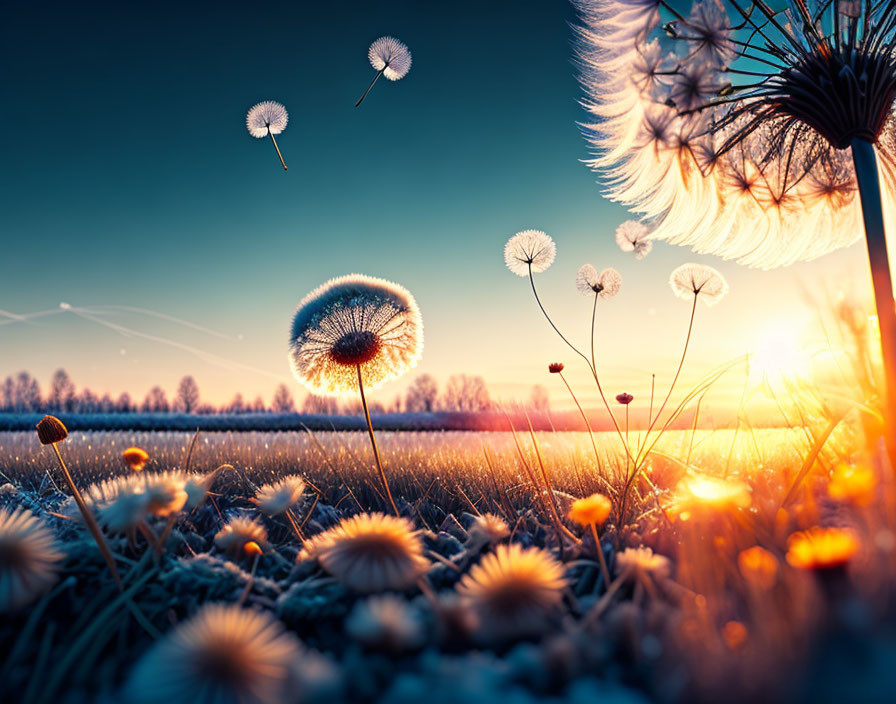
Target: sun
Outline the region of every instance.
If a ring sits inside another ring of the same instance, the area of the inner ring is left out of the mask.
[[[796,321],[780,321],[767,329],[750,353],[749,360],[751,376],[755,376],[759,382],[770,382],[808,377],[810,371],[811,359],[803,333],[803,325]]]

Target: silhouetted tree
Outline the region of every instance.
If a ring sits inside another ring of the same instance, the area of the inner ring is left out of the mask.
[[[446,389],[444,403],[446,410],[469,412],[488,410],[492,405],[488,391],[483,378],[479,376],[455,375],[450,377]]]
[[[280,413],[291,413],[295,411],[295,401],[288,387],[284,384],[280,384],[277,388],[272,403],[272,411]]]
[[[196,411],[200,403],[200,397],[198,385],[194,378],[188,375],[184,377],[180,380],[174,405],[176,410],[185,413],[192,413]]]
[[[256,413],[261,412],[266,412],[267,408],[263,398],[261,396],[257,396],[251,404],[249,410]]]
[[[37,412],[41,410],[43,404],[39,384],[37,380],[31,376],[28,372],[22,371],[17,376],[15,382],[13,404],[14,410],[21,412]]]
[[[56,412],[72,411],[76,394],[76,388],[65,369],[59,368],[54,374],[51,380],[50,388],[47,400],[48,409]]]
[[[417,376],[406,392],[405,408],[407,412],[411,413],[416,412],[431,412],[435,410],[438,394],[438,386],[434,378],[428,374]]]
[[[161,413],[169,412],[170,408],[165,392],[160,386],[153,386],[147,394],[140,409],[144,412]]]
[[[134,407],[130,394],[126,392],[122,392],[115,403],[115,411],[119,413],[129,413],[133,411]]]
[[[77,413],[95,413],[99,411],[99,398],[90,389],[84,388],[75,400],[74,409]]]
[[[0,403],[4,411],[14,411],[15,388],[15,384],[12,377],[8,375],[0,388]]]
[[[225,406],[224,410],[229,413],[244,413],[247,409],[243,397],[241,393],[237,393],[229,404]]]
[[[339,406],[336,398],[320,396],[310,394],[304,398],[302,406],[302,412],[307,414],[330,415],[337,415],[339,412]]]

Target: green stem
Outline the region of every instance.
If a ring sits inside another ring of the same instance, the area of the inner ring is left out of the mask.
[[[885,388],[882,395],[885,399],[884,428],[884,438],[891,465],[896,468],[896,377],[896,311],[883,217],[881,192],[874,144],[857,137],[851,144],[853,158],[862,208],[866,240],[879,325],[885,381]]]
[[[400,515],[392,496],[382,464],[372,425],[371,419],[363,385],[361,367],[357,364],[357,376],[361,398],[369,435],[378,471],[389,502],[393,511],[396,516]]]

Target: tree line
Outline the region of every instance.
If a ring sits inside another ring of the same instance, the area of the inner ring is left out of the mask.
[[[88,388],[78,389],[65,369],[59,369],[53,375],[44,394],[39,381],[26,371],[7,377],[0,388],[0,412],[15,413],[187,413],[191,414],[290,413],[296,412],[328,415],[361,414],[360,400],[342,401],[332,398],[308,395],[298,405],[288,386],[280,383],[269,403],[261,395],[250,401],[238,393],[229,403],[215,406],[202,400],[199,387],[195,379],[188,375],[181,378],[171,398],[161,386],[153,386],[142,400],[134,399],[127,391],[115,397],[107,393],[99,394]],[[403,396],[398,395],[389,403],[371,402],[371,413],[421,413],[443,411],[476,412],[492,410],[496,407],[482,376],[451,375],[442,390],[434,377],[427,373],[416,377]],[[511,404],[515,408],[524,407],[540,411],[548,410],[547,391],[541,386],[535,386],[528,404]]]

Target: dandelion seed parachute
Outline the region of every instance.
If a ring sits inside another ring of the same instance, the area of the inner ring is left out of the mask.
[[[614,297],[620,291],[622,279],[620,275],[615,269],[608,268],[598,273],[592,265],[586,263],[577,271],[576,282],[577,290],[582,294],[588,296],[596,295],[601,298],[606,299]]]
[[[621,250],[627,252],[634,252],[635,258],[640,260],[647,256],[652,249],[653,244],[648,237],[648,228],[642,223],[632,220],[624,222],[617,227],[616,232],[616,241]]]
[[[412,60],[411,53],[405,44],[390,36],[384,36],[374,41],[368,49],[368,58],[371,65],[377,72],[373,80],[355,105],[356,108],[362,103],[381,75],[392,81],[397,81],[404,77],[410,71]]]
[[[252,137],[261,138],[270,136],[284,171],[288,168],[283,158],[276,140],[275,135],[282,133],[286,128],[288,120],[288,113],[283,105],[274,101],[264,101],[252,107],[248,112],[246,120],[247,129]]]
[[[670,277],[670,285],[676,296],[685,300],[691,301],[696,294],[706,305],[711,306],[717,303],[728,291],[728,284],[722,275],[712,267],[692,263],[688,263],[675,268]]]
[[[422,355],[423,343],[423,329],[419,309],[412,295],[401,286],[379,278],[354,274],[330,280],[301,301],[294,316],[290,338],[289,358],[294,376],[315,395],[342,395],[358,393],[357,367],[360,367],[365,388],[374,389],[402,375],[417,364]]]
[[[526,230],[517,233],[507,241],[504,251],[505,262],[509,270],[518,276],[525,277],[529,275],[530,269],[534,273],[541,273],[551,266],[556,256],[556,246],[552,238],[542,231],[536,230]]]

